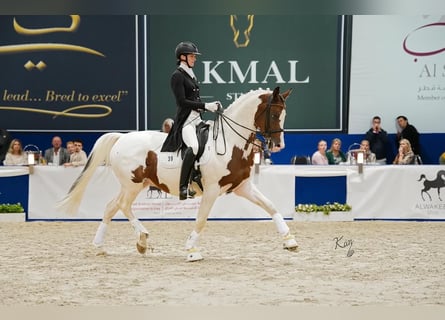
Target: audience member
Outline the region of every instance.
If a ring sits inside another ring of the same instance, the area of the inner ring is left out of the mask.
[[[70,154],[74,153],[75,148],[74,146],[74,142],[72,141],[67,141],[66,145],[66,149],[67,149],[69,155],[72,155]]]
[[[70,162],[70,155],[67,150],[63,147],[62,146],[62,139],[58,136],[54,136],[52,139],[52,148],[49,148],[45,150],[44,157],[48,165],[62,165],[65,163]]]
[[[5,158],[4,163],[5,166],[10,165],[26,165],[28,164],[28,160],[27,155],[23,150],[22,144],[20,140],[18,139],[13,139],[10,144],[8,151]]]
[[[82,150],[83,146],[83,142],[81,140],[77,139],[78,140],[73,140],[74,147],[74,151],[70,156],[70,162],[64,164],[64,166],[73,166],[75,167],[80,166],[84,166],[87,162],[87,157],[86,152]]]
[[[386,131],[381,128],[381,118],[378,116],[374,116],[372,120],[372,126],[366,133],[366,138],[369,142],[371,152],[375,154],[376,158],[376,162],[380,164],[386,164],[387,162],[386,158],[388,145],[388,135]]]
[[[329,163],[326,154],[327,146],[327,142],[324,140],[320,140],[318,143],[317,147],[317,151],[313,153],[311,160],[311,163],[314,165],[328,165]]]
[[[342,162],[346,162],[346,158],[345,154],[341,151],[341,141],[338,137],[332,140],[332,141],[330,149],[326,152],[326,156],[330,165],[336,165],[341,163]]]
[[[443,152],[439,158],[439,164],[444,165],[445,163],[445,152]]]
[[[0,129],[0,165],[4,163],[3,162],[10,146],[10,144],[12,140],[12,138],[10,134],[7,130],[8,129]]]
[[[174,121],[174,120],[170,118],[166,118],[163,122],[161,130],[162,132],[169,133],[173,125]]]
[[[416,157],[412,149],[410,141],[407,139],[400,139],[399,151],[393,162],[395,164],[406,165],[417,164],[416,161]]]
[[[397,145],[398,147],[398,145],[402,139],[406,139],[410,142],[412,150],[415,155],[419,155],[421,154],[421,150],[419,140],[419,133],[415,127],[413,125],[409,124],[408,119],[404,116],[398,116],[397,119],[398,128],[397,133],[396,139]]]
[[[364,157],[364,164],[375,164],[376,162],[376,156],[370,149],[370,144],[368,140],[365,139],[361,141],[359,151],[363,151]],[[357,162],[357,152],[352,152],[348,153],[348,163],[352,164],[356,164]]]

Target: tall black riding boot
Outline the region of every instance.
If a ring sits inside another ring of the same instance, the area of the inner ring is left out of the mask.
[[[195,156],[192,150],[192,148],[188,147],[185,152],[180,175],[179,192],[179,200],[183,200],[187,199],[188,193],[188,187],[190,179],[190,175],[194,164],[195,158]]]

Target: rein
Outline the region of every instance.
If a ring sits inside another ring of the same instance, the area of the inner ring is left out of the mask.
[[[267,144],[271,144],[270,143],[271,134],[276,133],[282,132],[285,130],[281,129],[272,131],[270,129],[270,119],[271,117],[270,112],[272,104],[274,105],[285,107],[280,104],[273,104],[272,101],[273,96],[271,94],[268,99],[266,108],[253,120],[256,120],[262,113],[266,112],[266,121],[265,128],[264,132],[252,129],[245,126],[232,119],[224,114],[222,108],[216,111],[216,118],[214,122],[213,131],[213,140],[216,141],[218,137],[220,124],[224,143],[224,152],[220,153],[217,149],[216,151],[217,155],[223,155],[227,152],[227,147],[225,135],[224,130],[224,122],[228,125],[230,129],[246,142],[246,143],[254,145],[258,147],[264,151],[265,149],[262,145],[258,145],[254,142],[249,141],[249,139],[242,136],[236,128],[232,124],[245,129],[252,133],[259,134],[263,137]],[[284,101],[284,100],[280,94],[280,98]],[[216,149],[216,143],[214,148]]]

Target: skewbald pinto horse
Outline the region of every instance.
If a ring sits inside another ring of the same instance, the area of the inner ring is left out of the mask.
[[[280,149],[284,148],[284,140],[283,127],[286,114],[286,100],[292,90],[281,93],[278,86],[273,91],[260,89],[243,94],[224,110],[220,110],[215,121],[210,121],[209,138],[200,164],[202,190],[193,182],[197,195],[202,197],[194,229],[186,241],[187,261],[195,261],[203,259],[197,247],[199,237],[206,223],[211,209],[218,196],[231,192],[246,199],[259,206],[271,215],[283,242],[283,248],[294,251],[299,247],[284,219],[271,202],[256,187],[251,176],[254,159],[253,147],[256,134],[261,134],[270,146]],[[131,205],[139,193],[148,186],[154,186],[167,193],[178,196],[181,165],[180,152],[169,153],[159,152],[166,137],[166,133],[151,131],[141,131],[126,133],[106,133],[97,140],[90,154],[86,165],[66,196],[59,204],[59,208],[71,214],[76,214],[86,188],[97,167],[101,165],[110,166],[121,185],[120,193],[107,204],[102,221],[92,242],[98,253],[104,253],[103,248],[107,226],[120,209],[130,222],[137,236],[137,249],[142,255],[147,251],[149,232],[132,212]],[[177,158],[177,165],[172,164]]]

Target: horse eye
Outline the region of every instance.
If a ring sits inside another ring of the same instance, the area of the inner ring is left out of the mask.
[[[272,114],[271,117],[271,119],[276,120],[280,119],[279,118],[279,115],[275,114]]]

